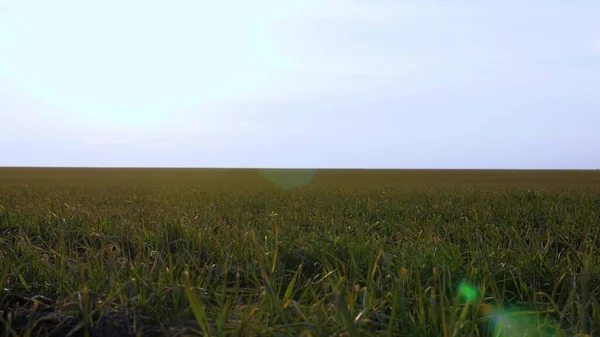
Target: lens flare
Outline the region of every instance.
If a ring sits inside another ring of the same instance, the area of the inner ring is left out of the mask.
[[[473,303],[474,302],[478,299],[479,293],[476,287],[472,286],[465,282],[462,282],[459,286],[458,290],[463,299],[469,303]]]
[[[262,176],[268,180],[273,184],[278,187],[287,190],[291,190],[299,188],[307,185],[311,183],[316,173],[316,170],[310,169],[261,169],[260,172]]]
[[[493,323],[494,325],[495,335],[500,336],[526,336],[530,334],[538,336],[552,336],[552,333],[544,333],[536,322],[536,313],[528,311],[508,310],[496,312],[494,315]]]

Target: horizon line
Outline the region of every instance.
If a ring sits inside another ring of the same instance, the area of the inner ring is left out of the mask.
[[[600,168],[592,169],[583,169],[571,168],[567,169],[555,168],[375,168],[353,167],[322,167],[318,168],[312,167],[248,167],[208,166],[200,167],[178,166],[6,166],[0,165],[0,169],[150,169],[189,169],[204,170],[208,169],[213,170],[347,170],[396,171],[486,171],[600,171]]]

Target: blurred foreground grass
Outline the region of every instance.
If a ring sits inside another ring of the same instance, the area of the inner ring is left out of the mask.
[[[551,336],[600,336],[600,171],[400,171],[346,170],[290,171],[167,169],[60,169],[0,168],[0,333],[4,336],[25,335],[36,336],[91,335],[95,336],[186,335],[363,336]]]

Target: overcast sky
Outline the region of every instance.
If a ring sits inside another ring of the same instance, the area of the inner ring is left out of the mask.
[[[310,167],[387,168],[600,168],[600,1],[516,0],[493,1],[307,0],[160,0],[0,0],[0,166]]]

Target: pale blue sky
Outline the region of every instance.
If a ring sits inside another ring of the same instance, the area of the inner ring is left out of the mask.
[[[301,0],[297,1],[255,0],[251,1],[161,0],[0,0],[0,166],[109,166],[437,168],[600,168],[600,1],[499,1]]]

